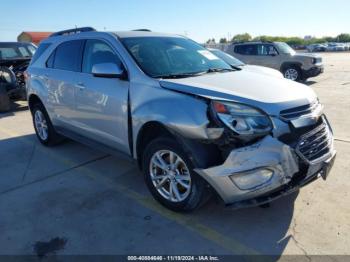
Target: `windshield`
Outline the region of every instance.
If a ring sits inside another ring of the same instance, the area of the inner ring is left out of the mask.
[[[296,54],[295,50],[293,49],[287,44],[283,42],[277,42],[275,43],[278,48],[280,53],[294,55]]]
[[[173,76],[180,76],[184,77],[207,72],[232,71],[232,68],[228,64],[200,45],[188,39],[177,37],[131,37],[121,39],[122,42],[127,49],[144,72],[148,75],[155,78],[165,78]]]
[[[227,63],[232,66],[244,66],[245,64],[243,62],[236,58],[220,50],[216,49],[209,49],[212,53],[223,60]]]
[[[35,47],[31,45],[19,45],[4,44],[0,45],[0,59],[5,59],[26,58],[31,58],[35,52]]]

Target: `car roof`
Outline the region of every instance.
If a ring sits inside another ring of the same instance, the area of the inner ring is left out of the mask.
[[[243,45],[258,44],[269,44],[280,43],[278,42],[262,41],[253,41],[249,42],[241,42],[233,43],[233,45]]]
[[[103,34],[107,34],[115,36],[119,38],[123,38],[142,37],[184,37],[180,35],[173,34],[154,32],[142,30],[136,30],[134,31],[116,31],[112,32],[96,31],[91,31],[75,33],[70,34],[66,35],[54,35],[44,40],[43,42],[51,42],[52,40],[65,38],[66,39],[72,38],[79,39],[79,36],[95,36]]]
[[[18,46],[31,45],[32,45],[32,43],[26,42],[0,42],[0,46],[7,46],[11,45],[15,46],[14,45]]]
[[[139,37],[182,37],[182,36],[174,34],[162,33],[158,32],[144,31],[143,30],[139,31],[135,30],[136,31],[122,31],[112,32],[120,38],[124,38]]]

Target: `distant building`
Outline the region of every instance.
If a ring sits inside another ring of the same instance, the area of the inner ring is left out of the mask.
[[[52,33],[53,32],[22,32],[17,38],[18,42],[30,42],[36,44],[38,44],[43,40],[49,37]]]
[[[304,37],[304,40],[309,40],[313,39],[313,36],[309,35],[308,35]]]

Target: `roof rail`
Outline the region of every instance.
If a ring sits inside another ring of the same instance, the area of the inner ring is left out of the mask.
[[[151,30],[147,29],[136,29],[131,31],[136,31],[149,32],[153,32]]]
[[[252,40],[250,41],[235,41],[231,43],[236,44],[242,44],[257,43],[274,43],[273,41],[263,40]]]
[[[65,30],[54,33],[49,36],[51,37],[67,35],[77,34],[79,33],[86,32],[97,31],[94,28],[90,27],[80,27],[82,28],[77,28]]]

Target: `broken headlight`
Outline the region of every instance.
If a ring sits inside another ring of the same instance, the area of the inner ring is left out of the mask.
[[[218,117],[223,123],[236,133],[240,135],[265,135],[269,133],[272,129],[272,123],[269,117],[264,113],[252,107],[245,105],[237,103],[218,101],[213,101],[212,106]]]

